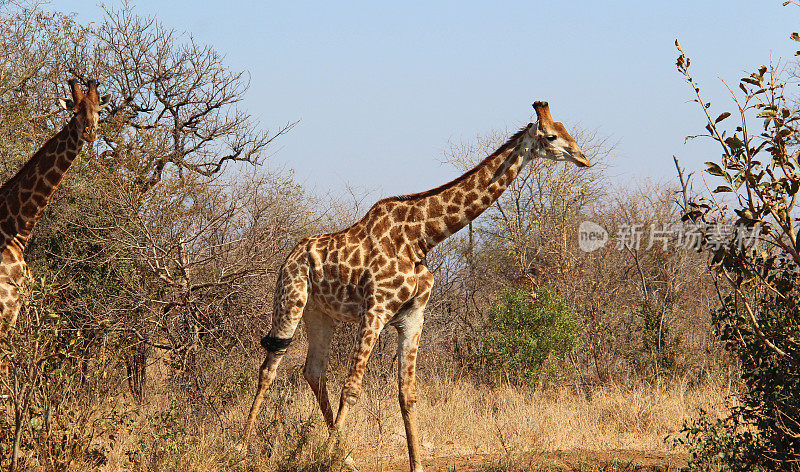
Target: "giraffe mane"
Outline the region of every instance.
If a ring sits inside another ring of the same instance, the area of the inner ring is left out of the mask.
[[[396,196],[383,199],[382,202],[391,201],[408,201],[435,195],[450,188],[467,179],[481,168],[486,162],[511,148],[514,144],[525,132],[529,130],[533,123],[529,123],[514,134],[503,144],[495,151],[489,155],[477,165],[465,173],[453,180],[438,187],[422,192]]]

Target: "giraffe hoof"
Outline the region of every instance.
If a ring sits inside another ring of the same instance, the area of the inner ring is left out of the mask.
[[[344,461],[344,466],[345,470],[348,470],[352,472],[359,472],[359,470],[351,456],[347,456]]]
[[[245,442],[241,441],[234,444],[233,448],[237,453],[244,454],[248,452],[248,444]]]

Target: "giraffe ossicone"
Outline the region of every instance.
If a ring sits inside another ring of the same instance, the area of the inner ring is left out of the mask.
[[[76,80],[72,79],[68,83],[72,99],[63,99],[58,102],[72,110],[73,115],[67,124],[38,150],[17,173],[0,187],[0,231],[2,259],[0,266],[0,387],[8,374],[8,356],[10,349],[8,338],[15,326],[21,306],[19,288],[25,283],[27,268],[24,258],[24,251],[34,228],[63,178],[81,149],[84,142],[90,142],[96,139],[100,110],[109,103],[109,95],[99,97],[97,89],[97,81],[88,80],[85,94]]]
[[[422,472],[422,466],[416,417],[416,362],[426,306],[433,286],[433,276],[426,266],[425,255],[437,244],[468,224],[495,202],[532,158],[571,162],[583,168],[590,164],[580,147],[562,124],[552,120],[547,102],[536,101],[534,105],[538,120],[523,128],[475,167],[449,183],[428,191],[379,200],[359,222],[341,231],[304,238],[293,249],[280,269],[275,290],[272,326],[264,344],[268,351],[259,372],[258,388],[244,430],[241,446],[246,447],[253,430],[257,415],[285,350],[278,347],[278,341],[290,342],[300,321],[304,318],[309,345],[303,374],[316,396],[330,433],[327,446],[329,453],[336,446],[349,411],[359,397],[368,359],[382,329],[388,324],[398,330],[398,365],[399,397],[412,472]],[[359,340],[340,398],[338,414],[334,416],[326,385],[328,357],[333,332],[340,322],[359,322]]]

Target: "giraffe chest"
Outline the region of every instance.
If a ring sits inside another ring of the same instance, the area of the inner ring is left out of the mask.
[[[13,240],[11,243],[7,243],[3,249],[2,254],[2,260],[0,264],[0,284],[13,284],[18,285],[22,283],[26,277],[27,269],[22,250]]]
[[[20,304],[19,297],[20,299],[19,287],[24,283],[27,272],[27,267],[22,256],[21,251],[16,251],[13,246],[6,245],[2,253],[2,262],[0,265],[0,318],[12,326],[15,323]]]

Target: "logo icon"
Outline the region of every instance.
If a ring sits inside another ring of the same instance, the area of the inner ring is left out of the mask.
[[[580,224],[578,231],[578,238],[579,248],[584,252],[592,252],[605,246],[609,239],[609,235],[605,228],[595,222],[589,221],[585,221]]]

